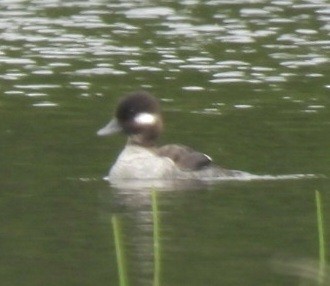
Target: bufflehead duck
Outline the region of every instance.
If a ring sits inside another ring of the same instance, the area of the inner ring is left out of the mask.
[[[156,142],[160,135],[163,129],[163,124],[160,105],[157,99],[145,91],[137,91],[129,94],[120,100],[116,110],[115,117],[104,127],[96,133],[100,136],[111,135],[118,132],[122,132],[128,136],[128,140],[126,145],[109,172],[108,178],[110,182],[121,180],[165,180],[186,179],[201,180],[240,177],[247,173],[233,170],[229,170],[216,166],[208,155],[198,152],[187,146],[172,144],[161,147],[157,147]]]

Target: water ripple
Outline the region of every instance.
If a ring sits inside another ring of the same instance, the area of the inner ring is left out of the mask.
[[[166,7],[149,7],[145,8],[134,8],[129,10],[125,12],[126,17],[130,18],[147,19],[152,19],[160,17],[168,16],[174,14],[174,10],[170,8]]]
[[[69,0],[64,2],[35,0],[30,2],[5,0],[0,2],[0,22],[1,34],[0,63],[4,66],[0,81],[13,81],[15,88],[31,90],[55,89],[65,85],[62,81],[79,89],[87,89],[88,85],[80,84],[75,85],[69,82],[83,82],[80,77],[92,76],[93,77],[104,76],[128,79],[132,71],[137,78],[148,80],[144,77],[147,71],[153,78],[158,74],[165,79],[175,80],[178,73],[200,74],[204,82],[199,84],[189,81],[182,85],[184,90],[191,92],[204,89],[206,84],[245,83],[252,86],[265,84],[272,88],[279,88],[292,79],[304,81],[318,81],[322,87],[328,89],[329,83],[325,81],[329,63],[329,5],[322,1],[297,4],[292,0],[271,1],[257,0],[247,6],[246,1],[234,1],[212,0],[201,2],[192,0],[182,1],[179,6],[174,0],[165,1],[161,7],[154,3],[141,1],[119,1],[115,3],[106,3],[100,0],[92,1],[73,1]],[[7,87],[6,94],[14,92],[12,87]],[[52,80],[55,84],[43,82],[46,78]],[[32,84],[25,84],[31,78]],[[67,76],[76,77],[69,80]],[[25,95],[32,97],[34,93]]]

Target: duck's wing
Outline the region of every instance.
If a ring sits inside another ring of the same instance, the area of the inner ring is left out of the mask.
[[[184,170],[189,170],[194,171],[199,170],[211,164],[212,160],[208,155],[198,152],[191,148],[183,145],[169,144],[156,149],[156,153],[160,156],[168,157],[175,162],[178,167]]]

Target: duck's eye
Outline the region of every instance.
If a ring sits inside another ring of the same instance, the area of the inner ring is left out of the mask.
[[[134,118],[134,122],[141,125],[151,125],[155,124],[157,120],[157,116],[153,114],[149,113],[138,113]]]

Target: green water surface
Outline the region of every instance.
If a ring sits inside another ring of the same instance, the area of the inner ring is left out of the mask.
[[[329,258],[330,183],[328,178],[330,174],[329,49],[329,3],[325,1],[216,1],[212,0],[162,1],[72,1],[8,1],[0,1],[0,233],[0,284],[5,286],[82,285],[119,285],[117,256],[112,222],[114,215],[120,223],[122,246],[124,253],[128,285],[252,285],[319,285],[319,237],[316,213],[315,190],[321,194],[325,236],[325,261]],[[139,89],[146,89],[161,99],[166,127],[160,143],[182,143],[209,154],[219,165],[260,175],[271,176],[301,174],[299,179],[221,182],[215,185],[157,192],[157,236],[154,230],[151,193],[145,189],[137,192],[113,189],[103,178],[125,143],[125,137],[97,138],[96,131],[109,120],[118,99],[122,94]],[[325,265],[325,282],[329,282],[329,267]],[[158,254],[154,255],[156,238]]]

